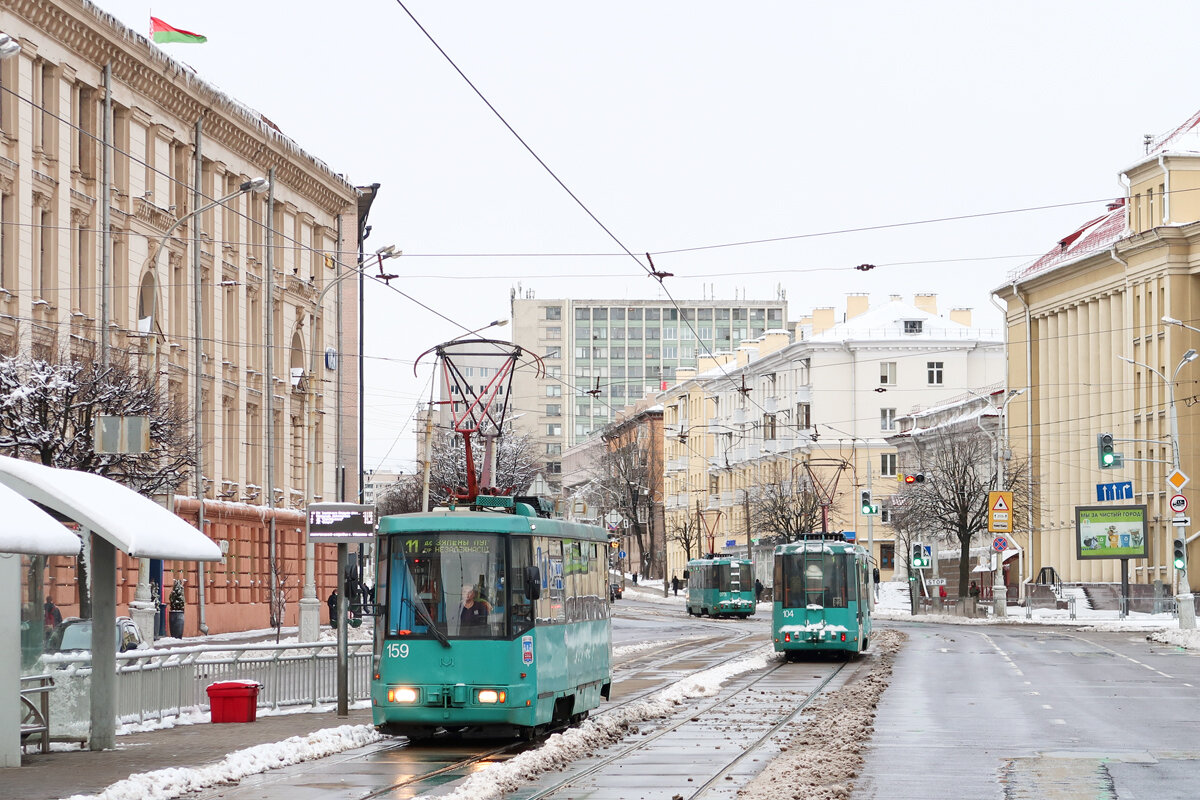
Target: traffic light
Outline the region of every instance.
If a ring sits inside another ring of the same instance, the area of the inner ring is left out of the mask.
[[[923,544],[919,543],[912,543],[912,556],[911,561],[913,568],[923,568],[928,566],[928,560],[925,556]]]
[[[1186,572],[1187,561],[1186,546],[1186,539],[1182,536],[1177,536],[1173,542],[1173,566],[1177,571]]]
[[[868,515],[877,514],[879,510],[879,506],[872,503],[872,496],[870,490],[862,490],[860,494],[860,504],[863,514]]]
[[[906,484],[922,483],[925,481],[925,477],[923,473],[917,473],[913,474],[906,474],[903,479]]]
[[[1114,451],[1114,441],[1112,433],[1101,433],[1097,435],[1098,459],[1100,469],[1106,469],[1111,468],[1115,465],[1117,456]]]

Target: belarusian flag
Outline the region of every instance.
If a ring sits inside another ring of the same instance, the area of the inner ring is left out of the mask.
[[[158,18],[150,16],[150,30],[153,41],[159,43],[179,42],[184,43],[203,43],[207,41],[206,36],[175,28]]]

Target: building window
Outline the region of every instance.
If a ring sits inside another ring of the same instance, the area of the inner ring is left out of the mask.
[[[890,542],[880,542],[880,558],[879,565],[881,570],[888,569],[894,569],[895,565],[894,556],[894,543]]]
[[[545,387],[547,397],[562,397],[562,386],[559,384],[550,384]]]
[[[562,316],[562,310],[561,306],[549,306],[545,308],[545,320],[561,320]]]
[[[576,340],[586,340],[590,338],[590,325],[577,325],[575,329],[575,336]]]
[[[561,474],[562,470],[561,466],[561,462],[546,462],[546,470],[548,474]]]
[[[547,425],[547,436],[554,437],[560,437],[562,434],[562,427],[561,423],[552,423]]]
[[[943,376],[944,362],[927,362],[928,385],[943,385]]]
[[[608,308],[596,308],[592,310],[592,320],[607,320],[608,316]]]
[[[880,413],[881,431],[891,431],[896,429],[896,409],[892,408],[881,408]]]
[[[880,467],[880,472],[882,477],[896,477],[897,471],[897,455],[894,453],[881,454]]]
[[[551,339],[561,339],[561,327],[554,326],[552,327],[547,327],[544,331],[544,338]]]
[[[546,347],[544,353],[544,358],[551,358],[556,359],[561,357],[561,348],[558,346],[552,346],[550,347]]]
[[[720,486],[719,475],[713,474],[709,474],[709,494],[715,495],[720,493]]]
[[[886,524],[891,524],[891,511],[889,506],[883,505],[880,510],[880,522]]]
[[[580,321],[584,321],[589,320],[591,316],[589,308],[575,308],[575,320]]]
[[[920,334],[923,330],[923,320],[904,320],[904,325],[903,330],[905,334]]]
[[[592,328],[592,337],[593,341],[607,340],[607,328],[597,326]]]
[[[896,385],[897,377],[897,362],[880,362],[880,384],[886,386],[892,386]]]
[[[557,456],[562,454],[562,443],[546,443],[546,455]]]
[[[796,408],[796,427],[803,429],[812,427],[811,418],[811,406],[807,403],[797,403]]]
[[[776,437],[776,414],[764,414],[763,419],[763,440],[774,440]]]

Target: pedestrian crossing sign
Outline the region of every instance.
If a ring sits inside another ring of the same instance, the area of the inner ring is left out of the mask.
[[[1008,491],[991,491],[988,498],[988,532],[993,533],[1012,533],[1012,527],[1013,493]]]

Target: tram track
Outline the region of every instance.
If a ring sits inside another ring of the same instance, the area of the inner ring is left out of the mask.
[[[592,713],[591,719],[618,718],[625,709],[650,698],[667,687],[695,672],[723,666],[746,656],[745,640],[754,635],[754,631],[735,631],[735,636],[710,636],[667,644],[633,660],[649,662],[643,665],[623,665],[614,671],[614,687],[647,680],[652,684],[613,701]],[[469,774],[481,764],[500,761],[543,746],[545,740],[533,742],[511,742],[466,754],[456,760],[444,761],[430,769],[413,770],[414,774],[368,793],[355,795],[358,800],[371,800],[382,797],[413,797],[456,780],[456,776]],[[439,744],[470,745],[471,739],[456,740],[440,735],[431,742],[414,747],[407,741],[396,742],[380,748],[377,753],[387,752],[403,761],[411,768],[422,762],[418,759],[409,760],[403,755],[435,752]],[[699,668],[695,665],[680,669],[676,666],[690,659],[704,662]],[[664,656],[664,649],[676,651]]]
[[[779,659],[747,680],[737,681],[711,702],[682,710],[676,719],[633,740],[626,739],[626,745],[594,758],[586,765],[548,783],[543,781],[531,792],[508,793],[506,797],[516,800],[550,800],[562,794],[569,796],[585,793],[596,787],[588,782],[603,779],[607,782],[619,779],[620,767],[636,758],[655,762],[654,751],[670,751],[677,760],[681,741],[693,740],[688,728],[705,728],[711,733],[713,720],[738,709],[738,734],[744,734],[747,717],[756,717],[761,728],[747,744],[739,744],[740,751],[718,765],[711,762],[722,752],[720,747],[704,747],[706,763],[695,763],[696,772],[716,770],[693,789],[694,776],[680,780],[677,775],[672,786],[674,794],[691,799],[718,795],[715,789],[728,788],[725,783],[737,774],[758,771],[747,762],[762,755],[779,731],[800,716],[810,705],[847,666],[846,662],[827,665],[822,675],[800,700],[783,704],[772,701],[747,703],[747,699],[757,691],[774,695],[776,690],[762,690],[781,672],[794,671],[798,666]],[[763,719],[764,708],[773,708],[784,712],[768,720]],[[749,706],[755,707],[756,713],[747,715],[744,710]],[[799,668],[814,666],[806,663]]]

